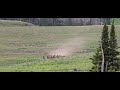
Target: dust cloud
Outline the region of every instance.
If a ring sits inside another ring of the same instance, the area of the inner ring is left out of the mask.
[[[77,50],[78,52],[81,46],[84,42],[82,39],[77,37],[78,38],[74,38],[67,40],[63,43],[59,44],[59,45],[56,49],[51,51],[51,52],[48,53],[48,55],[54,55],[67,56],[74,54]]]

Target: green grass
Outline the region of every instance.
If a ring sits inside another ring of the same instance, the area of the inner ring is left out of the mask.
[[[98,25],[95,25],[91,26],[46,26],[48,27],[40,26],[42,27],[34,26],[25,26],[27,27],[20,26],[14,27],[16,26],[10,26],[12,27],[6,26],[0,26],[0,72],[71,72],[75,71],[72,69],[76,68],[80,69],[81,72],[88,72],[92,66],[91,60],[89,59],[94,53],[94,51],[98,45],[98,41],[100,40],[101,32],[103,26]],[[50,60],[49,59],[45,60],[42,59],[43,54],[49,51],[54,50],[55,47],[59,46],[60,43],[67,42],[65,41],[75,37],[79,37],[81,39],[77,42],[85,41],[84,42],[78,49],[80,49],[79,51],[70,56],[62,58]],[[118,45],[120,45],[120,36],[119,38],[120,32],[120,26],[118,25],[116,25],[116,30],[118,38]],[[81,52],[81,50],[85,50],[85,52]]]
[[[78,68],[82,71],[89,71],[89,67],[90,68],[92,64],[90,60],[89,61],[89,56],[91,56],[90,54],[80,54],[82,55],[73,56],[65,58],[56,59],[52,60],[42,60],[42,58],[38,56],[32,56],[19,58],[21,57],[18,58],[20,59],[16,58],[17,59],[13,58],[16,60],[11,60],[12,63],[10,63],[7,59],[6,62],[1,61],[0,63],[3,65],[0,65],[0,71],[4,72],[9,71],[13,72],[17,71],[22,72],[56,72],[54,71],[59,72],[69,72],[73,71],[74,68]],[[83,59],[86,58],[86,60]],[[85,56],[87,55],[87,57]]]

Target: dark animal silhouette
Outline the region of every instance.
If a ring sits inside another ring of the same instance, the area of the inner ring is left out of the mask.
[[[56,55],[49,55],[48,54],[47,59],[52,59],[57,58],[64,57],[66,56]]]

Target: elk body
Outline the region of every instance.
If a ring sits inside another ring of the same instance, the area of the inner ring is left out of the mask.
[[[56,55],[49,55],[48,54],[47,59],[52,59],[57,58],[64,57],[66,56]]]

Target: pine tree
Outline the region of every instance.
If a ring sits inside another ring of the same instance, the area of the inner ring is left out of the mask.
[[[104,58],[105,62],[104,63],[104,72],[108,72],[106,70],[106,63],[108,62],[109,58],[109,35],[108,26],[106,24],[106,22],[103,28],[101,39],[101,42],[104,54]]]
[[[118,71],[120,69],[119,65],[119,61],[120,59],[117,57],[120,53],[116,50],[118,49],[116,36],[115,32],[114,19],[111,26],[110,35],[109,45],[110,47],[110,57],[109,61],[108,68],[110,71]]]
[[[102,34],[101,37],[101,41],[99,45],[99,49],[98,47],[96,54],[92,57],[94,58],[90,58],[93,62],[93,64],[92,71],[96,71],[100,72],[101,70],[102,58],[101,45],[102,43],[102,47],[104,54],[104,61],[105,59],[104,66],[104,73],[106,70],[106,63],[109,59],[109,37],[108,26],[105,24],[103,28]]]
[[[113,21],[111,26],[110,35],[110,39],[109,37],[108,26],[105,25],[107,24],[104,25],[101,37],[101,41],[99,47],[98,49],[97,47],[97,50],[94,56],[92,57],[94,58],[91,58],[93,65],[92,70],[90,71],[94,71],[101,72],[102,62],[104,65],[102,66],[104,66],[104,70],[103,70],[104,72],[111,71],[118,71],[120,68],[120,63],[119,65],[120,61],[120,58],[116,57],[120,54],[120,52],[117,51],[118,47],[117,45],[117,41],[115,31],[114,21]],[[103,58],[102,51],[103,49],[104,59],[104,63],[102,61],[102,56]],[[102,50],[101,48],[102,45]]]
[[[101,64],[102,58],[101,49],[99,48],[98,47],[94,56],[93,54],[93,58],[89,58],[92,60],[93,65],[91,69],[92,72],[101,72]]]

